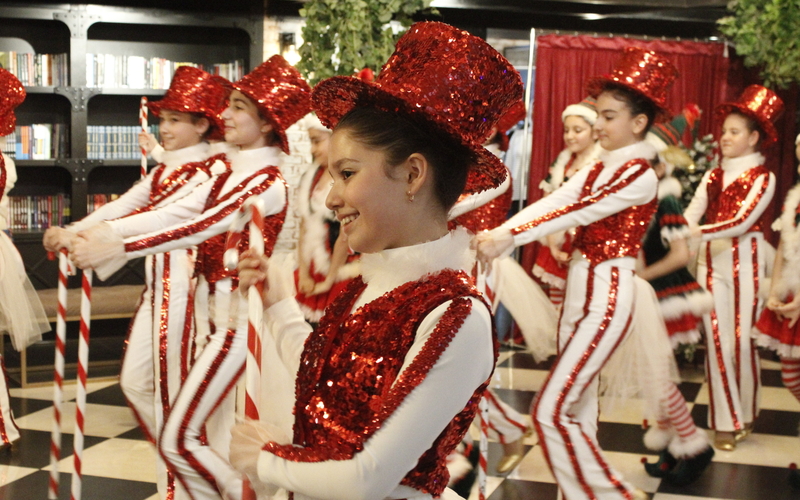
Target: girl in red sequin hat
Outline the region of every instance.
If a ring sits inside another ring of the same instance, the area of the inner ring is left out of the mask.
[[[765,307],[754,328],[754,336],[758,345],[775,351],[780,358],[782,382],[792,395],[800,401],[800,323],[798,319],[800,315],[800,229],[800,184],[796,184],[786,195],[781,216],[773,225],[773,229],[780,231],[781,235],[775,258],[769,294]],[[800,490],[800,471],[790,465],[789,482],[795,488]],[[800,134],[796,138],[796,158],[800,161]]]
[[[225,237],[234,217],[247,199],[256,196],[264,203],[265,252],[271,254],[283,225],[287,207],[287,188],[279,169],[283,149],[288,149],[284,130],[310,111],[310,88],[295,69],[279,56],[274,56],[234,84],[227,107],[222,113],[226,142],[238,149],[224,156],[214,156],[208,168],[220,172],[182,198],[166,205],[101,224],[99,230],[85,231],[71,254],[78,267],[93,267],[102,280],[130,259],[180,249],[195,248],[197,284],[192,299],[184,303],[184,314],[194,315],[195,334],[187,329],[173,333],[184,334],[177,346],[190,362],[180,374],[184,382],[173,398],[157,443],[161,455],[190,498],[242,498],[242,477],[231,466],[227,459],[229,432],[235,417],[234,387],[244,367],[247,348],[247,300],[237,292],[237,275],[223,267]],[[291,378],[278,361],[267,358],[265,372],[273,378],[265,386],[277,387],[266,416],[285,429],[291,428]],[[246,247],[246,236],[241,246]]]
[[[43,307],[28,277],[21,257],[11,238],[11,228],[15,222],[10,217],[10,202],[8,194],[16,183],[17,175],[14,161],[4,153],[0,153],[0,334],[9,334],[14,349],[21,351],[35,342],[41,340],[41,334],[51,330]],[[0,145],[5,146],[6,136],[14,132],[16,123],[15,109],[25,100],[26,92],[19,80],[7,70],[0,68]],[[12,412],[4,363],[0,355],[0,451],[10,448],[20,440],[20,433]],[[3,146],[0,151],[7,149]]]
[[[764,279],[768,256],[771,250],[763,234],[767,221],[763,220],[764,212],[771,202],[775,189],[775,177],[764,165],[765,159],[760,150],[777,140],[774,124],[783,110],[783,103],[771,90],[754,84],[746,89],[738,100],[723,104],[717,108],[717,115],[724,118],[719,144],[722,156],[720,166],[705,173],[684,215],[701,243],[698,255],[697,281],[714,296],[714,311],[704,316],[710,398],[709,427],[715,430],[714,447],[727,451],[734,450],[737,442],[752,432],[759,410],[760,374],[759,355],[749,334],[763,306],[759,288]]]
[[[572,500],[584,498],[643,498],[647,495],[628,484],[603,456],[596,438],[598,373],[627,334],[637,287],[634,274],[636,259],[645,230],[655,210],[657,179],[648,162],[656,153],[643,139],[654,118],[663,114],[663,96],[678,74],[672,63],[657,54],[630,47],[621,56],[611,74],[589,80],[590,94],[597,98],[598,119],[593,127],[604,150],[595,166],[583,168],[550,195],[527,207],[497,229],[478,235],[479,260],[489,260],[552,233],[578,226],[568,273],[566,291],[557,339],[559,356],[533,407],[533,420],[549,465],[564,495]]]
[[[303,320],[292,294],[291,275],[281,275],[280,264],[244,255],[240,263],[240,285],[244,287],[266,278],[264,336],[272,336],[291,372],[297,372],[294,435],[282,437],[253,422],[235,427],[230,460],[257,483],[291,490],[296,498],[437,498],[444,493],[448,480],[445,459],[468,429],[493,368],[495,356],[490,310],[468,275],[475,261],[466,229],[447,230],[448,211],[465,189],[468,175],[475,180],[474,191],[501,185],[506,168],[481,145],[499,116],[522,96],[522,82],[513,67],[483,40],[441,23],[417,23],[398,42],[395,51],[373,84],[349,77],[335,77],[320,83],[313,91],[314,106],[323,124],[334,127],[329,152],[329,169],[334,181],[326,205],[336,213],[352,249],[361,253],[362,274],[327,309],[315,332]]]

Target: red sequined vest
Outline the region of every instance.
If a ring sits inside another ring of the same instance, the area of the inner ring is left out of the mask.
[[[5,192],[7,180],[7,172],[5,162],[5,158],[0,154],[0,199],[8,193]]]
[[[448,227],[451,231],[458,226],[463,226],[471,232],[476,234],[481,231],[493,229],[499,226],[506,221],[512,203],[513,193],[512,185],[509,185],[508,189],[503,193],[489,202],[466,213],[448,222]]]
[[[421,383],[460,328],[473,307],[469,297],[480,297],[469,276],[463,272],[448,269],[413,282],[403,284],[350,314],[354,303],[366,286],[358,276],[327,308],[318,328],[306,341],[297,378],[294,435],[294,443],[302,447],[269,443],[264,449],[288,460],[307,462],[349,459],[362,450],[364,444],[396,410],[408,394]],[[437,497],[445,490],[449,476],[444,461],[467,431],[476,411],[478,403],[489,381],[477,388],[463,410],[452,420],[401,483]],[[422,320],[435,308],[448,300],[453,301],[422,350],[398,379],[400,371]]]
[[[723,184],[724,170],[719,167],[712,171],[706,184],[708,204],[705,213],[704,224],[714,224],[735,218],[757,178],[764,175],[769,176],[769,170],[762,165],[747,170],[723,190]],[[763,232],[765,214],[764,214],[745,232]],[[765,190],[767,185],[766,181],[763,185]]]
[[[254,173],[224,195],[219,195],[226,181],[233,172],[229,170],[219,175],[215,181],[206,203],[204,210],[208,210],[226,201],[235,196],[236,200],[228,205],[216,215],[219,220],[238,210],[241,206],[250,196],[259,195],[267,190],[276,182],[284,183],[284,189],[288,190],[279,171],[278,167],[271,166]],[[207,239],[198,246],[195,273],[199,275],[203,275],[208,283],[214,283],[224,278],[234,276],[236,271],[227,271],[224,266],[223,257],[227,231]],[[288,204],[284,204],[283,210],[277,214],[266,216],[264,227],[265,255],[270,257],[284,222]],[[240,254],[248,248],[249,230],[246,225],[238,249]],[[263,181],[247,192],[242,191],[253,178],[258,176],[266,176]]]
[[[590,262],[595,265],[608,260],[621,257],[636,257],[642,244],[643,239],[652,218],[657,208],[656,196],[649,202],[641,205],[629,207],[609,216],[585,226],[578,226],[573,246]],[[603,169],[603,164],[599,162],[593,166],[583,186],[582,198],[589,196],[598,189],[612,185],[630,168],[637,165],[642,169],[650,169],[649,163],[642,159],[634,159],[621,166],[604,186],[593,189],[594,183]]]

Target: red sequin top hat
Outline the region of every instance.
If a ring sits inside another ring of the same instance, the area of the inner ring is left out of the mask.
[[[668,119],[670,114],[666,106],[666,96],[667,92],[679,74],[676,68],[670,61],[654,52],[637,47],[627,47],[617,61],[611,73],[602,76],[591,78],[588,83],[588,93],[594,97],[598,97],[606,83],[614,83],[619,84],[651,100],[657,108],[656,121]]]
[[[167,110],[202,115],[210,121],[210,129],[223,130],[223,125],[220,115],[223,110],[226,96],[225,90],[212,75],[198,68],[187,66],[181,66],[176,69],[169,87],[162,99],[148,103],[148,107],[154,116],[158,117],[161,110]]]
[[[315,87],[312,96],[314,107],[322,123],[333,129],[343,116],[356,107],[373,107],[383,111],[400,113],[412,119],[417,119],[454,138],[476,154],[476,165],[470,169],[467,185],[467,192],[476,192],[501,185],[506,176],[506,168],[495,155],[483,148],[482,143],[500,118],[511,106],[522,98],[522,83],[519,74],[507,60],[483,40],[457,28],[438,22],[423,22],[415,24],[398,40],[395,51],[384,66],[376,80],[370,83],[357,78],[343,76],[333,77],[321,82]]]
[[[253,70],[238,81],[233,84],[233,88],[239,91],[252,100],[260,112],[263,118],[269,121],[278,138],[279,144],[284,153],[289,154],[289,146],[285,131],[292,125],[311,111],[311,88],[298,71],[279,55],[274,55]]]
[[[736,101],[724,103],[718,106],[715,111],[718,118],[722,119],[733,111],[737,111],[755,120],[765,135],[761,141],[761,147],[766,148],[777,142],[778,134],[774,124],[779,118],[783,112],[784,106],[783,101],[771,90],[759,85],[749,85]]]
[[[15,108],[23,102],[26,96],[26,91],[20,81],[10,72],[0,67],[0,136],[4,136],[9,134],[15,130],[16,122],[16,117],[14,113]]]

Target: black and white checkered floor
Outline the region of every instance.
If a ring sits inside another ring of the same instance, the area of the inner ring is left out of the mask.
[[[792,462],[800,462],[800,439],[797,434],[800,417],[800,404],[782,387],[777,363],[767,360],[763,364],[763,409],[753,434],[732,452],[717,452],[709,469],[696,483],[680,489],[645,475],[641,462],[641,457],[656,458],[642,445],[641,406],[637,400],[617,407],[613,412],[601,416],[598,438],[610,461],[631,483],[649,493],[654,500],[702,499],[769,500],[800,499],[800,491],[791,490],[787,482],[787,466]],[[144,439],[114,380],[89,382],[85,431],[85,450],[83,456],[83,498],[110,500],[156,500],[154,449]],[[40,500],[47,497],[50,435],[52,427],[52,387],[11,389],[13,409],[23,436],[17,450],[0,452],[0,500]],[[494,467],[503,452],[499,444],[490,443],[488,491],[490,500],[511,500],[522,499],[555,500],[557,489],[535,438],[528,438],[527,454],[520,465],[506,476],[495,475]],[[504,350],[501,355],[494,384],[500,397],[525,414],[535,393],[545,379],[548,367],[535,364],[531,356],[523,351]],[[681,389],[691,408],[694,419],[702,427],[706,427],[708,392],[700,368],[689,365],[682,368],[683,383]],[[59,498],[68,499],[73,460],[71,455],[75,389],[73,385],[65,388],[63,457],[60,463],[61,489]]]

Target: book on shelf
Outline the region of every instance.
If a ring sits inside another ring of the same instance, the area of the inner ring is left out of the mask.
[[[86,79],[88,87],[168,89],[176,68],[187,65],[200,68],[210,73],[222,76],[231,81],[238,81],[243,75],[245,65],[243,60],[236,60],[226,63],[214,64],[207,67],[201,64],[189,62],[177,62],[162,58],[155,57],[149,58],[139,56],[108,54],[86,54]]]
[[[33,160],[52,159],[67,156],[67,126],[63,124],[32,124],[34,125],[17,126],[13,132],[6,136],[6,145],[3,152],[16,160]]]
[[[138,135],[141,130],[141,126],[89,125],[87,129],[87,159],[123,160],[138,160],[142,156],[138,141]],[[158,138],[158,125],[149,125],[148,130]]]
[[[42,231],[52,226],[62,226],[69,223],[70,215],[70,200],[68,195],[64,194],[56,195],[30,196],[9,196],[10,230],[19,232],[34,231]]]
[[[20,53],[12,51],[0,52],[0,66],[14,74],[24,86],[67,86],[69,68],[67,54],[46,54]]]
[[[87,196],[87,214],[90,213],[104,205],[119,198],[120,194],[91,194]]]

